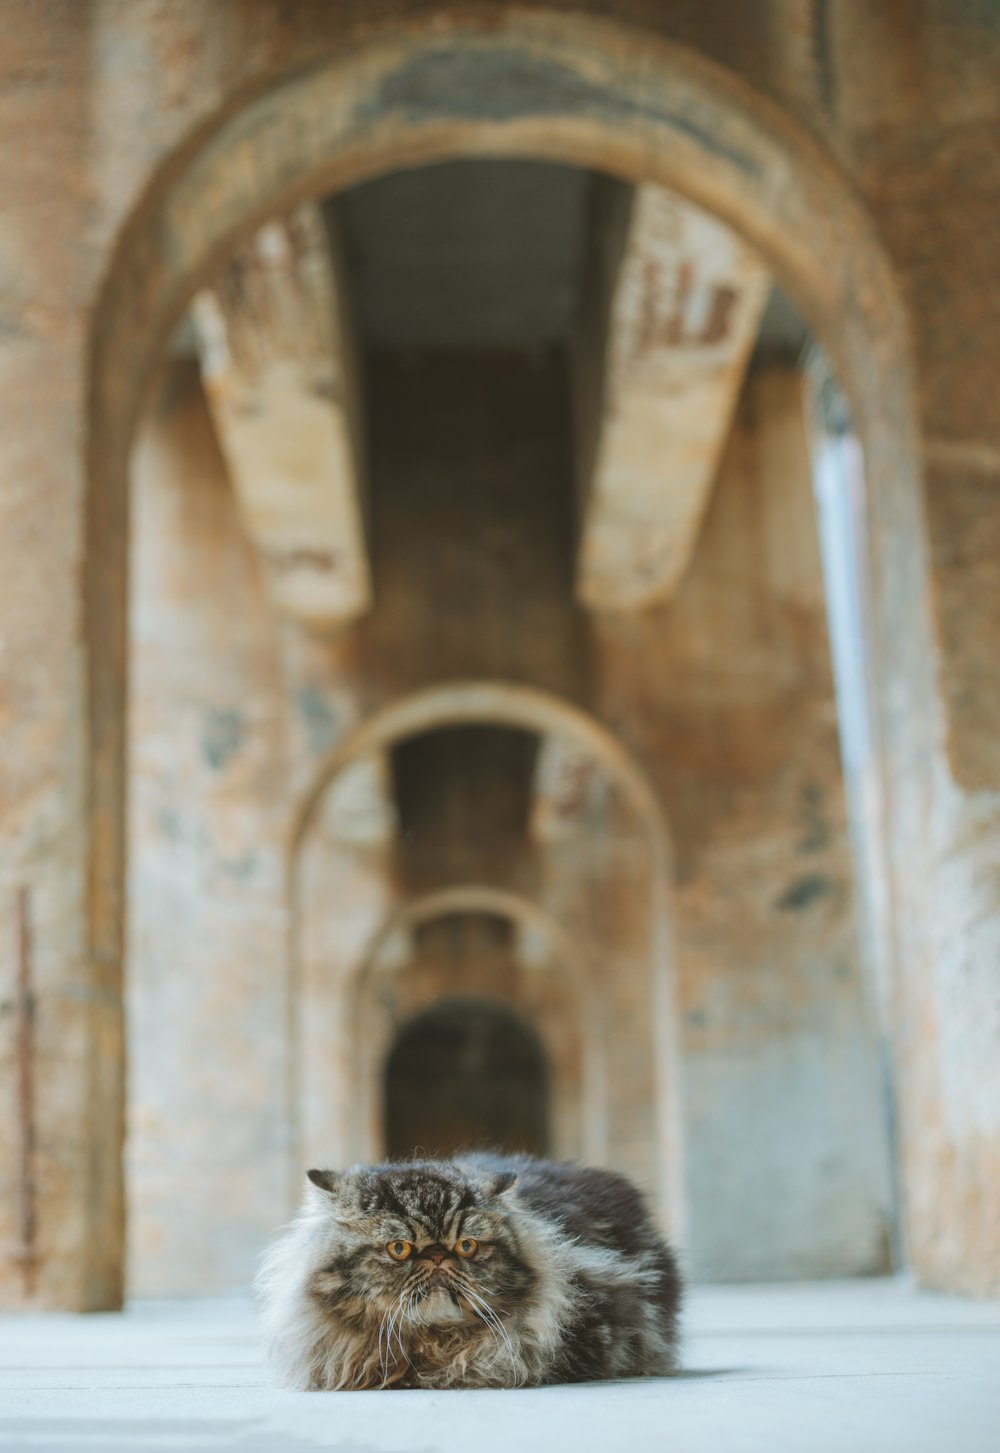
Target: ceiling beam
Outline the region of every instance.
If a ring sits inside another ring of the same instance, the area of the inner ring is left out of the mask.
[[[585,307],[573,345],[575,411],[582,499],[577,591],[583,604],[598,611],[632,610],[667,601],[676,589],[692,554],[771,282],[759,256],[725,225],[668,190],[651,184],[632,188],[608,178],[594,179]]]
[[[341,260],[334,223],[314,206],[304,206],[281,220],[268,223],[231,257],[210,288],[197,294],[192,311],[206,392],[246,532],[258,551],[275,603],[283,615],[316,628],[330,627],[363,613],[371,603],[371,575],[364,537],[358,390]]]

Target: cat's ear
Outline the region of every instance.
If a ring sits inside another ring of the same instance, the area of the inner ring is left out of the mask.
[[[507,1192],[515,1187],[517,1180],[517,1172],[504,1172],[496,1175],[492,1180],[489,1188],[491,1195],[498,1196]]]
[[[319,1189],[333,1196],[338,1195],[341,1187],[342,1177],[340,1173],[330,1170],[308,1169],[307,1174],[308,1180]]]

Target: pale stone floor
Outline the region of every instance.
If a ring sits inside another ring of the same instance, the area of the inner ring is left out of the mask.
[[[16,1450],[107,1450],[256,1450],[339,1449],[346,1453],[504,1453],[668,1450],[672,1453],[818,1453],[843,1449],[855,1453],[1000,1453],[1000,1305],[917,1293],[903,1281],[876,1281],[776,1287],[705,1288],[691,1292],[686,1318],[684,1372],[680,1378],[510,1392],[293,1394],[271,1388],[261,1367],[249,1305],[241,1301],[145,1303],[120,1316],[0,1318],[0,1448]]]

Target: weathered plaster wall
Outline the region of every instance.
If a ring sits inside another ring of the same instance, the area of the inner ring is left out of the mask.
[[[186,1294],[246,1287],[263,1241],[288,1212],[295,1151],[289,1106],[293,1076],[289,1027],[287,840],[294,808],[322,755],[357,718],[349,656],[279,620],[258,557],[247,540],[194,363],[170,363],[140,433],[133,461],[133,539],[130,613],[128,1027],[130,1054],[127,1155],[129,1288],[137,1294]]]
[[[654,976],[655,933],[653,884],[656,870],[644,826],[610,786],[601,813],[582,816],[575,834],[548,844],[539,855],[540,891],[547,910],[570,930],[581,951],[586,953],[589,985],[588,1021],[597,1044],[605,1087],[600,1108],[599,1142],[605,1146],[603,1161],[635,1179],[667,1219],[669,1209],[663,1194],[665,1170],[658,1141],[659,1127],[657,1054],[663,1050],[656,1023]],[[669,944],[678,927],[670,921],[660,924]],[[678,1112],[675,1104],[661,1107],[669,1117]]]
[[[829,64],[836,79],[831,101],[841,153],[875,216],[909,304],[916,358],[930,561],[929,595],[937,637],[936,692],[924,703],[932,749],[913,768],[933,781],[932,805],[923,817],[891,821],[900,963],[894,1030],[901,1089],[902,1160],[909,1200],[909,1252],[926,1283],[977,1292],[1000,1292],[1000,801],[1000,572],[1000,420],[995,383],[1000,367],[1000,294],[995,281],[1000,234],[1000,17],[994,7],[938,3],[915,14],[861,6],[833,24]],[[896,754],[905,730],[890,719],[885,747]]]
[[[128,1006],[130,1068],[127,1164],[129,1207],[129,1286],[135,1294],[192,1293],[245,1285],[252,1271],[254,1248],[285,1215],[288,1153],[284,837],[287,829],[289,752],[279,627],[257,557],[245,540],[195,366],[175,366],[139,440],[134,463],[130,740]]]
[[[334,783],[291,866],[294,910],[291,972],[296,982],[292,1024],[295,1101],[291,1111],[299,1120],[296,1154],[300,1174],[304,1164],[340,1165],[363,1158],[370,1147],[368,1132],[374,1111],[354,1071],[360,1049],[354,1004],[355,978],[376,932],[398,903],[393,883],[393,846],[391,841],[346,842],[336,829]]]
[[[885,1268],[892,1212],[885,1116],[856,940],[835,711],[800,379],[786,368],[750,375],[693,563],[672,605],[629,620],[605,619],[598,628],[603,697],[652,766],[671,821],[677,853],[677,914],[692,1262],[700,1274],[714,1278],[864,1273]]]
[[[100,216],[88,167],[90,80],[86,62],[92,27],[87,6],[62,7],[57,35],[30,4],[14,4],[5,11],[0,73],[0,188],[4,202],[0,257],[0,658],[0,1248],[0,1303],[42,1302],[77,1307],[94,1304],[109,1266],[114,1280],[121,1204],[115,1189],[99,1190],[102,1172],[113,1173],[122,1140],[114,1071],[121,1058],[120,1011],[105,964],[88,960],[85,947],[87,889],[85,767],[88,744],[81,580],[87,335],[100,262]],[[31,937],[21,955],[18,902],[23,893]],[[103,1143],[98,1147],[89,1133],[100,1117]]]

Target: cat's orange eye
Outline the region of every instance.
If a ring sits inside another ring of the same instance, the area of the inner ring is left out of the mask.
[[[412,1243],[402,1239],[395,1239],[387,1243],[385,1249],[388,1254],[394,1261],[401,1262],[407,1260],[414,1249]]]
[[[475,1238],[467,1237],[461,1239],[455,1244],[454,1251],[459,1257],[467,1259],[476,1255],[479,1247],[478,1241]]]

